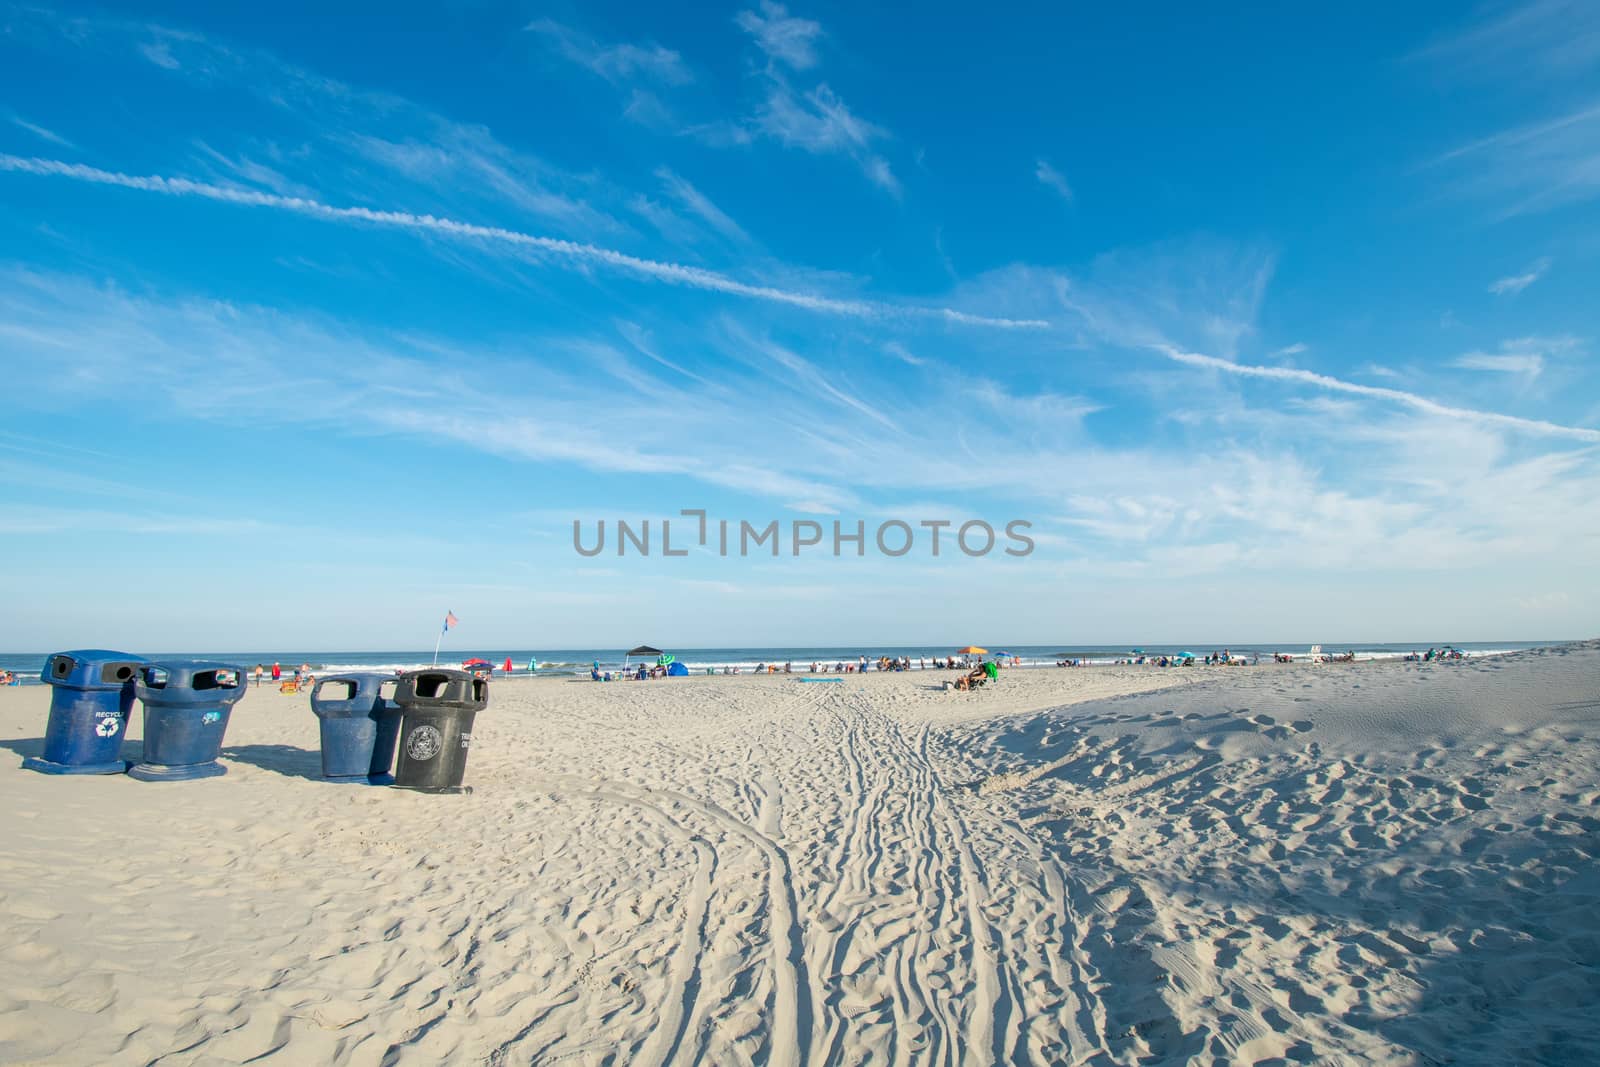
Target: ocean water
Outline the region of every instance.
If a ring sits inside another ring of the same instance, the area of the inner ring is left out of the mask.
[[[813,663],[831,668],[840,663],[857,663],[862,655],[875,662],[878,657],[910,658],[913,669],[953,655],[954,647],[925,645],[864,645],[815,647],[668,649],[695,674],[736,668],[745,674],[764,664],[791,664],[796,671],[809,670]],[[989,658],[1008,652],[1025,668],[1053,667],[1061,660],[1082,661],[1089,666],[1111,664],[1132,658],[1137,649],[1152,658],[1188,652],[1200,657],[1227,649],[1234,656],[1271,662],[1274,654],[1287,654],[1303,660],[1309,656],[1309,644],[1226,642],[1173,645],[989,645]],[[205,659],[240,665],[249,670],[259,662],[269,668],[276,661],[290,677],[297,665],[308,664],[315,675],[360,671],[393,672],[429,666],[433,660],[433,651],[324,652],[259,650],[244,652],[140,652],[148,659]],[[537,674],[584,675],[597,663],[602,671],[622,668],[624,656],[619,649],[462,649],[440,654],[439,665],[457,668],[473,657],[489,660],[499,677],[506,659],[511,658],[514,676],[528,676],[531,662],[537,664]],[[1324,654],[1354,652],[1357,660],[1394,659],[1448,645],[1474,657],[1566,643],[1562,641],[1507,641],[1466,643],[1424,642],[1410,643],[1322,642]],[[15,672],[24,684],[38,684],[46,654],[0,654],[0,669]]]

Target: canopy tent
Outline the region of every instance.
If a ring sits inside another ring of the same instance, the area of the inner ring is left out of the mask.
[[[625,653],[624,662],[625,669],[629,666],[629,659],[634,656],[649,656],[660,657],[664,655],[662,651],[651,646],[645,645],[640,645]]]

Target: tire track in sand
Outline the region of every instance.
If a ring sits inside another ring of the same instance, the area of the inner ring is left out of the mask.
[[[771,957],[774,991],[769,1063],[775,1067],[797,1067],[809,1063],[814,1045],[814,991],[805,958],[805,939],[797,918],[798,910],[795,882],[788,853],[774,838],[728,812],[718,804],[680,792],[611,780],[584,779],[563,775],[547,775],[532,780],[532,784],[551,793],[586,796],[652,808],[670,820],[677,821],[670,812],[679,808],[756,847],[767,859]],[[764,776],[751,783],[758,795],[757,813],[764,826],[777,829],[782,802],[774,781]],[[673,1041],[661,1051],[668,1057],[678,1048],[693,1010],[688,1004],[693,990],[686,984],[675,1012],[679,1020]],[[820,704],[830,694],[823,692],[814,697],[804,692],[778,710],[785,715]],[[693,975],[704,942],[698,942],[694,962],[683,964],[683,972]],[[700,923],[702,931],[706,922],[702,901]]]

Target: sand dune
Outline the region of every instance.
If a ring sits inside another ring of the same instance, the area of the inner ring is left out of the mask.
[[[1600,1043],[1600,883],[1594,858],[1600,846],[1600,647],[1456,664],[1008,672],[993,692],[939,692],[936,673],[853,678],[835,686],[747,676],[601,685],[556,680],[498,683],[476,730],[465,798],[320,783],[315,722],[302,699],[255,691],[235,711],[223,778],[185,783],[45,778],[15,766],[40,748],[47,692],[0,691],[0,742],[18,755],[0,765],[0,804],[7,813],[0,877],[0,1063],[525,1063],[1576,1063]]]

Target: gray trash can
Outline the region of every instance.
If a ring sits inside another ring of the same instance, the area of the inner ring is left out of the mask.
[[[488,706],[488,681],[459,670],[432,668],[402,674],[394,698],[403,710],[394,787],[433,793],[471,793],[462,783],[476,714]]]

